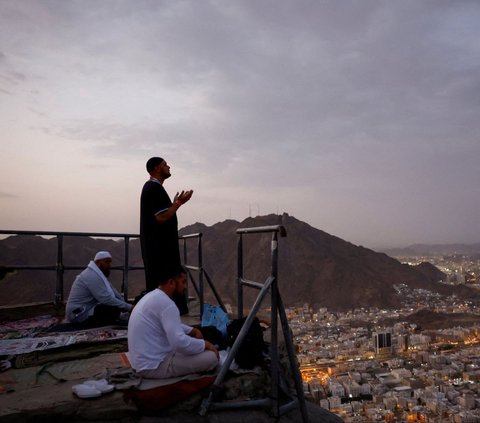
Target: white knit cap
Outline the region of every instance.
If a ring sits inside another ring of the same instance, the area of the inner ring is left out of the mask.
[[[111,260],[112,258],[111,254],[107,251],[101,251],[97,252],[94,258],[94,261],[110,258]]]

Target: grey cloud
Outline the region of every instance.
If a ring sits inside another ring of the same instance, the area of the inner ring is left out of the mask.
[[[0,85],[1,83],[0,90],[5,94],[13,95],[13,89],[18,86],[27,81],[27,76],[23,73],[16,70],[14,66],[11,65],[6,54],[0,52]]]
[[[8,192],[0,191],[0,198],[9,199],[15,199],[20,198],[20,196]]]
[[[127,58],[140,59],[132,66],[145,67],[163,78],[171,78],[176,83],[194,87],[203,87],[211,107],[222,117],[213,130],[247,146],[288,144],[297,138],[310,145],[348,142],[352,131],[362,131],[373,137],[391,136],[393,130],[409,127],[414,131],[426,121],[432,125],[441,123],[438,136],[453,126],[444,121],[446,117],[465,120],[465,116],[448,107],[450,102],[463,102],[466,96],[478,108],[478,96],[473,95],[479,82],[478,77],[469,68],[458,71],[459,58],[465,54],[464,47],[446,43],[440,34],[448,31],[450,7],[431,8],[430,2],[385,3],[376,7],[377,3],[336,3],[304,2],[299,4],[264,2],[245,2],[223,7],[217,2],[182,2],[178,5],[145,3],[153,10],[135,14],[140,18],[134,27],[139,38],[122,46]],[[153,26],[147,21],[150,12],[158,15],[159,25]],[[470,4],[470,10],[465,6],[464,14],[478,14],[479,10]],[[326,140],[332,132],[336,133],[332,141]],[[145,42],[146,51],[137,47]],[[122,19],[129,19],[124,13],[120,12]],[[213,20],[217,25],[206,25]],[[103,15],[97,10],[96,17]]]
[[[44,118],[48,117],[47,116],[47,114],[32,107],[28,107],[28,110],[34,114],[34,115]]]

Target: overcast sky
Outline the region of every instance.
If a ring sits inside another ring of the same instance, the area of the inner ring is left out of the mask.
[[[354,243],[374,248],[424,243],[480,242],[480,1],[295,0],[116,0],[0,0],[0,229],[113,232],[139,233],[139,194],[146,178],[145,161],[152,156],[162,156],[170,164],[172,175],[164,184],[171,197],[180,189],[194,189],[193,199],[179,210],[180,227],[199,221],[208,225],[231,218],[240,221],[251,215],[287,212],[317,228]]]

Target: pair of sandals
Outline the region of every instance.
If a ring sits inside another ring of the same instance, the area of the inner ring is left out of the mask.
[[[99,397],[104,394],[114,391],[114,386],[109,384],[106,379],[101,379],[99,380],[88,380],[83,383],[72,386],[72,392],[80,398],[92,398]]]

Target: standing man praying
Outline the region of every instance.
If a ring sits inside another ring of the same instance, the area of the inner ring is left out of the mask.
[[[159,157],[152,157],[147,161],[146,168],[151,178],[144,184],[141,195],[140,228],[140,235],[142,255],[145,269],[146,290],[151,291],[157,288],[160,282],[170,275],[173,269],[178,269],[181,264],[178,237],[178,231],[177,210],[191,198],[193,190],[177,192],[172,203],[163,186],[164,181],[171,176],[170,167],[165,160]],[[176,294],[173,299],[182,314],[186,314],[188,310],[185,295]]]

